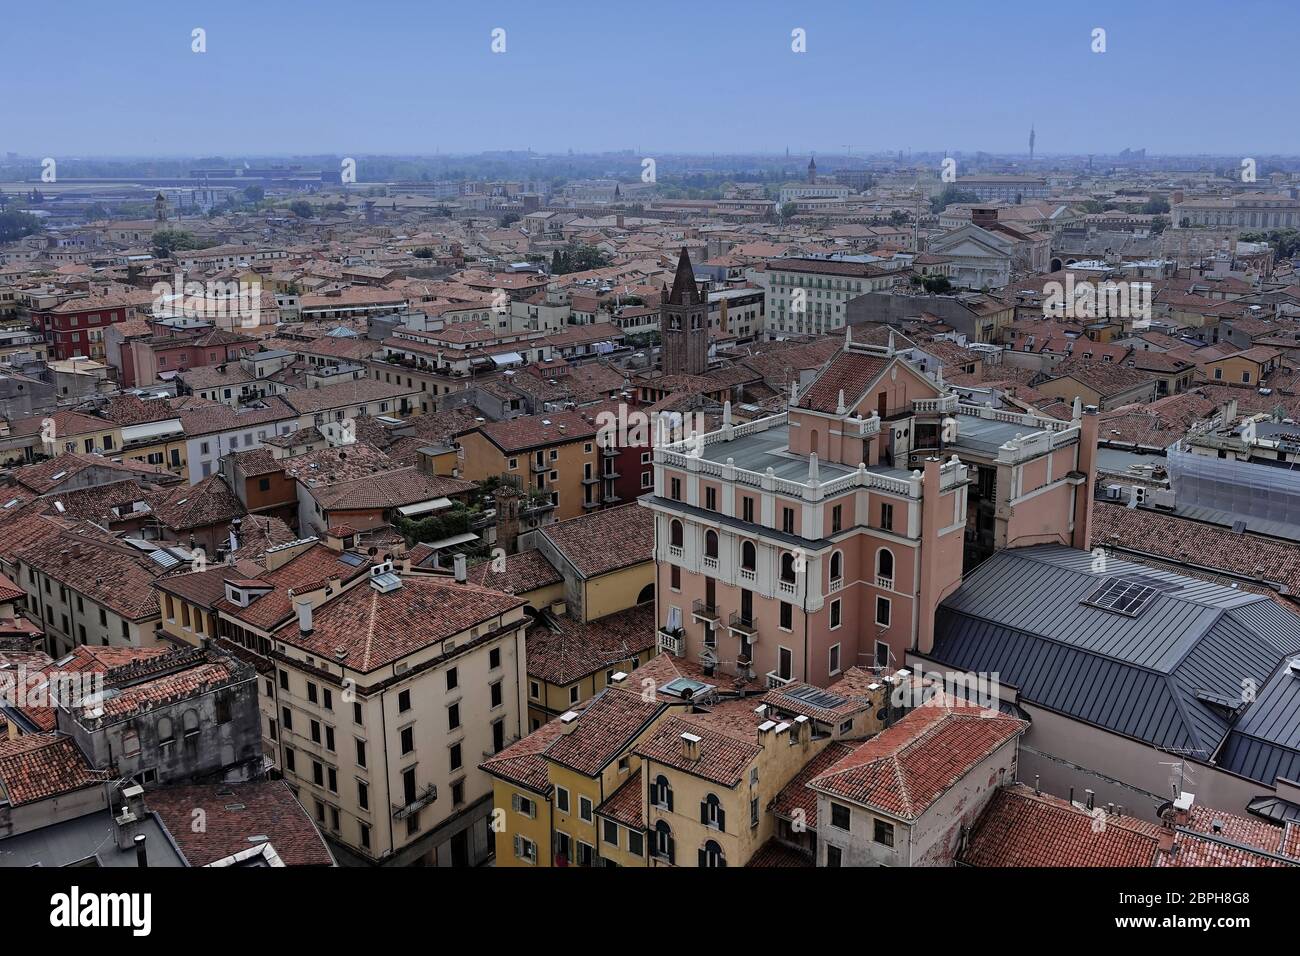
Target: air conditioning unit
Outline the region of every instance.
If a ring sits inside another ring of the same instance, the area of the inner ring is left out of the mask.
[[[1118,484],[1111,484],[1106,486],[1106,498],[1110,500],[1119,500],[1122,496],[1122,486]]]

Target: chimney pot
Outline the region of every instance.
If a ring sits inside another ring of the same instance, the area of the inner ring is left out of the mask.
[[[456,554],[454,558],[454,578],[457,583],[466,583],[467,579],[467,567],[465,554]]]

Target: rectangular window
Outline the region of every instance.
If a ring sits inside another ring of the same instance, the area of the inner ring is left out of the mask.
[[[612,821],[606,820],[603,827],[604,833],[603,837],[605,843],[617,848],[619,844],[618,833],[619,829],[617,823]]]
[[[454,743],[449,749],[449,769],[453,772],[461,768],[462,764],[462,748],[460,743]]]
[[[503,690],[501,681],[495,681],[490,686],[490,700],[492,708],[501,706],[503,702]]]
[[[458,685],[458,673],[457,668],[453,667],[446,672],[446,687],[448,691],[456,689]]]
[[[849,807],[831,801],[831,825],[836,828],[847,832],[851,830],[850,823],[851,816]]]
[[[642,856],[644,852],[643,842],[644,840],[643,834],[639,831],[633,830],[628,830],[628,851],[631,855]]]
[[[841,625],[841,601],[837,599],[830,603],[829,617],[831,629],[838,629]]]
[[[588,797],[582,796],[579,802],[579,814],[581,819],[588,822],[592,822],[594,808],[593,803]]]
[[[363,768],[367,766],[367,754],[366,741],[359,739],[355,740],[356,750],[356,762],[358,766]]]
[[[891,531],[893,527],[893,504],[881,503],[881,515],[880,526],[882,530]]]
[[[411,709],[411,691],[408,689],[400,692],[398,697],[399,711],[403,713]]]
[[[782,601],[780,604],[780,627],[785,630],[791,630],[793,626],[793,608],[790,603]]]
[[[877,597],[876,610],[876,621],[877,625],[886,627],[890,625],[891,619],[891,603],[889,599],[882,597]]]
[[[566,813],[570,813],[570,795],[568,790],[561,787],[556,787],[556,801],[557,809],[561,812]]]
[[[409,726],[400,730],[400,738],[401,754],[405,755],[410,753],[414,750],[413,735],[413,726]]]
[[[448,730],[455,730],[461,726],[459,704],[453,704],[448,707]]]
[[[838,847],[827,844],[827,850],[826,867],[831,868],[842,868],[842,850]]]
[[[829,673],[832,675],[838,674],[840,670],[840,663],[841,645],[837,643],[830,648],[829,653]]]
[[[873,838],[874,842],[890,847],[894,847],[894,828],[892,824],[878,819],[875,819],[873,829]]]
[[[795,530],[795,521],[794,510],[787,507],[783,507],[782,512],[782,531],[788,534],[793,534]]]
[[[754,498],[745,495],[742,500],[742,520],[749,523],[754,523]]]
[[[717,511],[717,490],[711,486],[706,488],[705,495],[705,506],[707,510],[713,511]]]

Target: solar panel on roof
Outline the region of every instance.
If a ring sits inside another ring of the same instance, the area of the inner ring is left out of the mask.
[[[350,566],[356,567],[361,565],[365,559],[361,556],[357,554],[349,552],[345,552],[339,557],[342,561]]]
[[[841,706],[846,702],[845,698],[812,686],[803,686],[785,691],[784,695],[822,709],[835,709]]]

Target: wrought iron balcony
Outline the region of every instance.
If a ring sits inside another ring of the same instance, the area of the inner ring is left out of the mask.
[[[418,812],[437,799],[437,786],[431,783],[422,791],[418,793],[416,799],[404,805],[392,805],[393,819],[404,819]]]
[[[719,622],[720,616],[720,612],[715,601],[711,602],[705,599],[701,598],[693,600],[692,609],[693,616],[697,619],[714,623]]]
[[[758,638],[758,627],[752,613],[745,615],[738,611],[734,611],[729,615],[728,626],[732,632],[746,636],[751,643]]]

